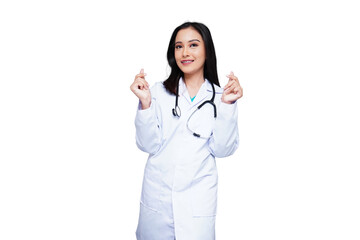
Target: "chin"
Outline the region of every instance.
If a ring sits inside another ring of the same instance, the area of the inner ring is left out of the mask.
[[[194,74],[195,74],[199,72],[199,69],[192,69],[184,68],[180,68],[180,70],[185,74],[189,74],[187,75],[191,74],[189,75]]]

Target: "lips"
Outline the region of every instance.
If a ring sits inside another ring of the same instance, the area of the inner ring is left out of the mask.
[[[195,61],[193,60],[183,60],[180,62],[184,65],[190,64]]]

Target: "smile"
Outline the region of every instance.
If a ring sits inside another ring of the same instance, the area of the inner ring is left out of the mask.
[[[183,60],[180,62],[184,65],[187,65],[192,63],[193,62],[195,61],[193,60]]]

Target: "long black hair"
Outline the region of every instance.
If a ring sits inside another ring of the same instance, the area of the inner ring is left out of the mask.
[[[170,40],[167,53],[167,57],[168,63],[171,69],[171,72],[169,76],[163,83],[166,89],[172,94],[176,95],[176,90],[179,79],[184,75],[183,73],[177,65],[175,58],[175,41],[177,34],[180,30],[192,27],[201,35],[205,45],[205,51],[206,57],[204,67],[204,77],[211,82],[219,86],[220,86],[218,78],[217,69],[215,49],[210,31],[207,26],[201,23],[195,22],[186,22],[176,28],[173,32]]]

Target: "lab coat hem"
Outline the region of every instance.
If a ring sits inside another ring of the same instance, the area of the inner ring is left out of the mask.
[[[217,214],[209,215],[211,214],[207,215],[193,215],[192,218],[207,218],[216,217]]]

